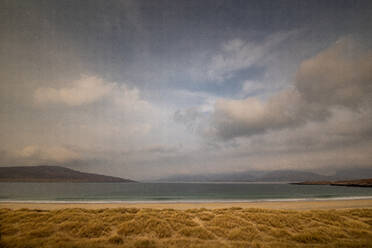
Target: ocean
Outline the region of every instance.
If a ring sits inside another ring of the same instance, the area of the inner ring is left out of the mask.
[[[294,185],[283,183],[0,183],[0,202],[108,202],[112,203],[117,202],[222,202],[284,201],[317,200],[334,199],[341,199],[354,198],[352,199],[372,198],[372,188],[319,185]]]

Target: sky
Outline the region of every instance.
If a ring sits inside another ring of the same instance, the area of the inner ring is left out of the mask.
[[[345,0],[284,1],[160,0],[149,1],[95,0],[0,0],[0,166],[59,165],[83,171],[117,176],[139,180],[151,180],[177,174],[217,173],[262,170],[294,169],[328,174],[344,168],[372,168],[372,2]]]

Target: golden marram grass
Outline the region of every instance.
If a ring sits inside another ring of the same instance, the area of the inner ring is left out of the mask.
[[[131,247],[135,248],[152,247],[285,247],[372,247],[372,209],[291,211],[236,208],[218,209],[193,209],[185,210],[163,209],[147,209],[125,208],[91,210],[75,208],[49,211],[24,209],[16,210],[0,209],[0,218],[1,246],[8,248],[59,247],[63,248],[76,247]]]

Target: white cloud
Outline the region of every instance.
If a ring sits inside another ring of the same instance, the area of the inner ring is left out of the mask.
[[[359,48],[357,44],[349,38],[340,39],[340,40],[324,51],[302,63],[297,73],[295,86],[307,102],[316,102],[325,105],[339,105],[349,107],[356,107],[364,104],[366,99],[372,99],[372,51]]]
[[[41,161],[47,163],[57,163],[66,162],[78,159],[80,157],[78,153],[72,150],[65,147],[59,146],[44,146],[34,145],[30,145],[23,148],[15,153],[16,157],[20,158],[24,160],[36,160]]]
[[[69,87],[59,88],[41,88],[37,89],[34,93],[34,98],[36,102],[43,104],[62,104],[70,106],[78,106],[87,104],[95,102],[101,99],[111,93],[116,86],[116,84],[107,82],[100,78],[95,76],[91,76],[84,75],[80,79],[75,81],[71,83]]]
[[[229,139],[242,136],[248,136],[272,130],[296,126],[311,121],[322,121],[332,115],[332,109],[336,107],[351,108],[360,111],[371,108],[372,90],[372,68],[371,51],[356,53],[349,39],[343,39],[319,54],[303,62],[299,68],[293,89],[287,89],[275,94],[265,102],[255,98],[250,98],[239,100],[222,99],[216,102],[213,120],[216,134],[224,139]]]
[[[111,108],[115,107],[122,112],[140,115],[143,114],[149,114],[153,110],[151,104],[145,100],[141,99],[140,92],[137,88],[130,88],[124,83],[119,84],[115,82],[108,82],[97,76],[85,75],[78,80],[71,82],[68,87],[58,88],[38,88],[34,93],[34,100],[40,104],[59,104],[72,107],[75,106],[86,105],[106,98],[111,105]]]
[[[310,109],[304,109],[307,107],[302,104],[300,96],[297,91],[291,90],[286,90],[272,97],[266,102],[263,101],[254,97],[248,98],[241,100],[219,99],[216,103],[212,121],[216,130],[216,134],[224,139],[228,139],[241,136],[248,136],[264,132],[271,129],[275,129],[297,125],[303,122],[305,117],[299,114],[308,110],[310,115]]]
[[[245,80],[243,84],[242,89],[245,94],[255,94],[260,91],[266,90],[267,85],[266,87],[264,86],[262,82],[250,80]]]
[[[226,79],[231,77],[233,73],[242,69],[248,68],[255,64],[257,64],[266,56],[275,48],[291,36],[295,31],[290,32],[276,33],[268,37],[262,42],[253,42],[245,41],[238,39],[231,40],[222,45],[222,50],[212,57],[207,69],[207,73],[209,80],[222,81]]]
[[[122,85],[115,88],[115,91],[112,92],[111,97],[115,105],[119,107],[122,110],[127,112],[131,112],[139,114],[147,114],[151,113],[152,109],[152,107],[150,103],[140,98],[140,91],[136,88],[134,88],[130,89],[127,85],[123,84]]]

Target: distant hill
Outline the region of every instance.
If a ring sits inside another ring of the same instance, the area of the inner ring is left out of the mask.
[[[254,181],[256,178],[248,173],[227,173],[225,174],[210,174],[188,175],[176,175],[164,178],[158,180],[156,181],[163,182],[223,182],[227,181],[231,182],[252,181]]]
[[[103,182],[121,182],[125,183],[134,181],[117,177],[108,176],[90,173],[86,173],[82,172],[59,166],[51,166],[44,165],[40,166],[31,166],[9,167],[0,167],[0,182]]]
[[[328,183],[326,182],[345,180],[351,180],[363,178],[368,178],[372,177],[372,169],[360,168],[355,168],[353,169],[341,169],[335,172],[333,175],[327,176],[312,172],[293,170],[256,171],[247,171],[231,173],[209,174],[182,175],[182,174],[161,178],[156,181],[160,182],[305,182],[303,181],[311,182],[315,181]]]
[[[307,180],[311,181],[316,180],[327,180],[329,177],[321,175],[315,173],[309,172],[290,170],[280,170],[276,171],[250,171],[235,173],[211,174],[182,175],[176,175],[156,180],[162,182],[298,182]]]
[[[271,182],[279,181],[286,182],[300,181],[309,180],[313,181],[314,180],[318,181],[330,179],[328,178],[330,177],[310,172],[299,171],[291,170],[281,170],[279,171],[275,171],[269,172],[265,174],[260,178],[259,177],[260,181]]]

